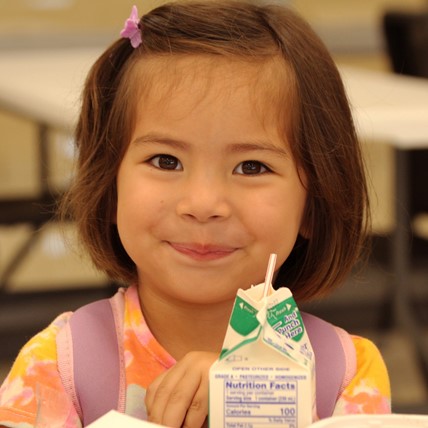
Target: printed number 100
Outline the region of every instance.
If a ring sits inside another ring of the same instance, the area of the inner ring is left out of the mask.
[[[295,407],[285,407],[280,409],[281,412],[281,416],[287,416],[292,417],[296,415],[296,411]]]

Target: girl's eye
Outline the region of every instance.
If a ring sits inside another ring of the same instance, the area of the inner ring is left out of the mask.
[[[181,170],[183,169],[180,161],[175,157],[171,155],[170,155],[163,154],[152,157],[149,161],[154,167],[165,170]]]
[[[236,167],[234,172],[238,174],[251,175],[256,175],[265,173],[270,171],[269,168],[259,161],[249,160],[250,161],[245,161],[241,163]]]

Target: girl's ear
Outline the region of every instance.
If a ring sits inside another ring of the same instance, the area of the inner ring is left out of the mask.
[[[303,167],[298,167],[298,172],[299,178],[303,186],[306,190],[307,194],[306,195],[306,200],[299,231],[300,236],[306,240],[310,238],[312,234],[312,231],[310,217],[311,219],[310,210],[311,202],[310,198],[308,194],[308,188],[307,183],[308,181],[306,173],[304,171]]]
[[[311,232],[309,226],[307,225],[307,221],[304,220],[300,228],[299,233],[304,239],[309,240],[311,236]]]
[[[300,236],[307,240],[311,239],[313,227],[312,229],[312,223],[310,220],[312,216],[309,213],[309,208],[308,206],[309,202],[307,199],[306,204],[306,205],[301,223],[299,231]]]
[[[110,221],[111,224],[113,224],[117,225],[117,199],[112,209]]]

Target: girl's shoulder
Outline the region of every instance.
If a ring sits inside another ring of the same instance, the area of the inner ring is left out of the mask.
[[[39,409],[41,403],[49,403],[49,411],[42,416],[48,419],[53,414],[57,414],[60,409],[64,421],[69,417],[74,418],[69,403],[68,398],[64,392],[57,366],[57,353],[56,338],[59,332],[68,322],[71,316],[71,311],[60,315],[56,318],[43,330],[30,339],[21,349],[6,378],[0,388],[0,425],[11,426],[22,423],[26,423],[30,426],[34,425],[37,418],[40,418]]]
[[[355,376],[350,382],[339,398],[334,413],[335,415],[369,413],[376,413],[383,414],[391,412],[391,398],[389,378],[386,366],[382,356],[378,348],[372,340],[360,336],[352,335],[351,338],[356,350],[357,367]]]
[[[388,379],[387,369],[381,353],[379,349],[373,341],[367,338],[355,335],[351,335],[356,351],[357,361],[357,375],[361,374],[378,373],[378,377]],[[389,387],[389,382],[387,386]]]
[[[59,315],[44,329],[32,337],[21,349],[10,371],[9,376],[21,376],[26,372],[28,372],[30,366],[41,363],[56,361],[57,352],[56,351],[56,338],[59,331],[69,322],[72,312],[66,312]]]

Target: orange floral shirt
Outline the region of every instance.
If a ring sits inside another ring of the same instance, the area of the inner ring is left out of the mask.
[[[0,389],[0,426],[19,428],[57,428],[80,428],[82,424],[62,383],[57,365],[56,337],[58,332],[69,320],[71,313],[67,312],[59,316],[44,330],[31,339],[22,349]],[[125,305],[124,322],[124,345],[127,389],[125,413],[140,419],[146,419],[146,410],[144,404],[145,392],[150,383],[161,373],[174,365],[175,361],[155,339],[145,323],[140,306],[136,287],[131,287],[122,292]],[[353,340],[357,354],[357,373],[337,401],[333,416],[349,414],[370,413],[390,413],[390,387],[386,368],[378,349],[372,342],[364,338],[353,336]]]

